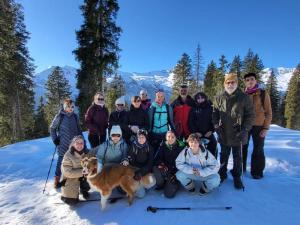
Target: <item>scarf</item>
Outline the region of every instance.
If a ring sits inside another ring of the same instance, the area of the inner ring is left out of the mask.
[[[257,83],[253,88],[246,88],[245,91],[246,94],[251,94],[255,93],[258,89],[259,88]]]

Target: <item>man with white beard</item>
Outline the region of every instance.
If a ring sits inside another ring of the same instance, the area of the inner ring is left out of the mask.
[[[249,97],[238,88],[238,82],[237,75],[233,73],[225,74],[224,87],[225,91],[215,98],[213,114],[212,118],[215,129],[218,135],[218,140],[221,146],[220,160],[221,166],[219,172],[222,183],[227,177],[227,166],[230,153],[232,148],[233,158],[233,168],[231,172],[234,182],[234,186],[236,189],[240,189],[244,188],[241,178],[242,172],[242,145],[246,144],[248,139],[248,133],[251,128],[254,121],[255,114],[254,113],[253,105]]]

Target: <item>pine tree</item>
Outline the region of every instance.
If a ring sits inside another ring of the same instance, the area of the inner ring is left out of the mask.
[[[112,81],[108,85],[107,91],[106,94],[106,105],[110,113],[111,112],[115,110],[115,101],[120,97],[125,95],[126,93],[125,82],[120,75],[115,74]]]
[[[260,74],[261,74],[264,67],[262,60],[259,58],[258,54],[254,54],[254,52],[250,49],[249,48],[248,52],[245,57],[242,64],[242,75],[249,73],[254,73],[257,75],[257,79],[260,84],[261,81]]]
[[[200,45],[198,43],[196,50],[194,58],[194,62],[193,67],[194,65],[194,71],[195,87],[190,88],[195,90],[194,91],[194,92],[203,91],[203,88],[201,84],[201,80],[203,79],[203,69],[204,71],[203,64],[203,57],[201,51]]]
[[[286,127],[286,120],[284,114],[285,114],[285,110],[286,98],[287,92],[285,92],[285,93],[280,100],[279,113],[279,121],[280,119],[279,125],[283,127]]]
[[[70,86],[66,78],[65,78],[63,70],[58,66],[56,66],[53,71],[49,76],[46,85],[45,83],[46,93],[46,100],[47,102],[45,107],[46,117],[46,118],[48,125],[50,125],[52,120],[59,110],[63,101],[65,98],[69,98],[71,94],[70,90]]]
[[[181,84],[184,83],[188,84],[190,87],[195,85],[192,83],[195,82],[192,75],[192,69],[191,60],[188,54],[184,53],[181,58],[177,63],[173,71],[174,75],[173,80],[172,95],[171,100],[175,99],[179,94],[179,89]]]
[[[0,22],[1,26],[0,31],[0,109],[0,145],[2,145],[22,140],[32,137],[33,127],[34,103],[33,80],[32,82],[34,67],[26,45],[29,36],[24,23],[24,16],[21,5],[12,0],[2,0],[0,4]]]
[[[230,63],[230,67],[229,72],[231,73],[235,73],[237,74],[239,87],[240,87],[243,91],[245,87],[244,82],[244,80],[242,76],[241,69],[242,71],[242,63],[239,55],[235,56],[231,64]]]
[[[272,69],[270,76],[268,79],[266,86],[266,90],[270,95],[271,104],[272,110],[272,123],[280,124],[278,123],[280,122],[279,115],[279,111],[280,97],[278,89],[277,80],[274,70]]]
[[[40,98],[39,105],[36,112],[34,119],[34,134],[35,138],[45,137],[48,136],[49,132],[48,131],[48,124],[46,118],[45,110],[45,106],[43,101],[43,97],[41,96]]]
[[[112,74],[114,74],[118,66],[119,53],[120,49],[118,43],[121,31],[120,27],[116,26],[116,18],[119,8],[117,0],[85,0],[83,5],[80,7],[84,18],[84,22],[79,31],[76,32],[79,47],[74,52],[76,56],[76,60],[80,63],[80,68],[77,72],[77,87],[79,90],[79,94],[76,103],[79,107],[80,114],[80,118],[82,118],[90,103],[94,95],[98,91],[103,91],[103,81]]]
[[[222,54],[220,60],[219,58],[220,67],[218,68],[223,76],[227,73],[228,63],[228,61],[227,61],[225,56],[223,55]]]
[[[213,85],[213,81],[214,75],[217,71],[217,69],[216,65],[214,61],[211,61],[207,68],[205,75],[204,82],[204,91],[209,98],[212,99],[213,99],[215,95],[214,94]]]
[[[291,78],[288,86],[286,99],[285,112],[285,116],[287,124],[286,124],[288,128],[296,129],[300,130],[300,97],[299,99],[300,93],[300,65],[299,63]]]

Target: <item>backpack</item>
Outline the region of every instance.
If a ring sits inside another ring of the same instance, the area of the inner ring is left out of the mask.
[[[57,131],[59,131],[60,127],[61,124],[64,117],[64,114],[59,114],[60,118],[59,117],[59,122],[57,126]],[[78,118],[76,114],[74,112],[73,114],[76,120],[77,126],[78,131],[80,131],[80,129],[79,125],[77,121],[78,121]]]

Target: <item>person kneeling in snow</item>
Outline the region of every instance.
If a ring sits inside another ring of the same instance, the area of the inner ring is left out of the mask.
[[[196,133],[193,134],[190,134],[187,141],[189,145],[189,148],[187,147],[180,153],[176,160],[176,166],[179,170],[176,174],[177,178],[184,187],[186,189],[191,192],[195,192],[195,186],[194,181],[197,180],[201,181],[200,194],[203,195],[208,193],[220,185],[220,178],[218,172],[220,167],[219,163],[211,153],[206,149],[202,146],[201,142],[200,135]]]
[[[63,159],[61,168],[63,177],[62,186],[62,193],[61,200],[68,204],[72,205],[78,203],[79,199],[79,189],[82,194],[84,199],[88,199],[89,195],[88,190],[89,192],[90,187],[85,177],[83,177],[82,172],[81,160],[84,156],[87,151],[84,147],[84,138],[80,135],[74,137],[70,145],[68,150],[64,156]]]

